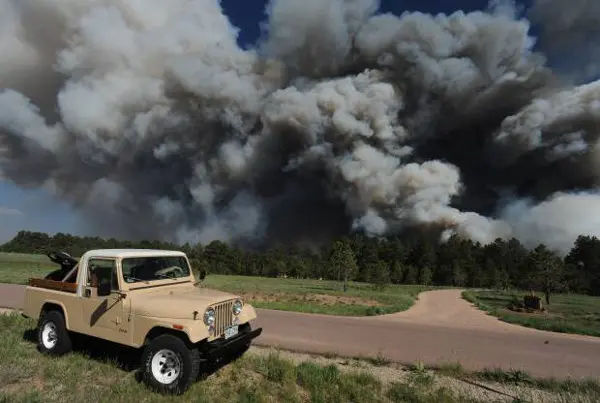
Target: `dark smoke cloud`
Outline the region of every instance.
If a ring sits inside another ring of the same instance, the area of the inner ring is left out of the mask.
[[[534,0],[533,5],[529,12],[529,17],[533,23],[537,24],[541,27],[540,43],[541,49],[550,56],[567,79],[576,83],[580,83],[600,78],[600,2],[596,0]]]
[[[254,50],[242,50],[236,43],[237,30],[231,26],[216,0],[157,1],[139,0],[0,0],[0,48],[6,56],[0,63],[0,174],[17,185],[45,187],[83,212],[96,232],[118,236],[208,242],[214,239],[256,245],[278,242],[319,244],[333,236],[355,230],[374,235],[397,234],[411,228],[439,227],[442,238],[457,233],[484,243],[513,236],[532,246],[541,241],[564,253],[579,233],[600,234],[600,196],[596,190],[600,171],[598,145],[600,110],[600,82],[567,88],[547,66],[544,56],[533,51],[535,39],[529,36],[530,25],[509,1],[493,1],[487,11],[434,16],[421,13],[377,14],[378,4],[375,0],[275,0],[269,5],[264,37]],[[538,1],[534,8],[536,18],[551,25],[559,3]],[[569,26],[577,26],[577,13]]]

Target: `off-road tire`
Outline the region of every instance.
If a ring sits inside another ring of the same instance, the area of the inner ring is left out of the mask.
[[[173,395],[180,395],[184,393],[198,377],[201,362],[200,357],[200,352],[195,348],[189,348],[181,338],[170,334],[164,334],[153,339],[145,348],[142,357],[142,380],[150,390],[163,394]],[[170,368],[166,369],[164,374],[160,374],[160,366],[175,359],[175,368]],[[161,382],[160,376],[166,376]],[[169,361],[164,358],[169,356]]]
[[[56,356],[64,355],[72,351],[72,340],[66,325],[64,317],[62,313],[56,310],[51,310],[42,313],[41,317],[38,324],[38,331],[37,335],[38,343],[38,350],[45,354]]]

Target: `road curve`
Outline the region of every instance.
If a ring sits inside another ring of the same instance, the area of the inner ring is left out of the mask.
[[[373,356],[382,355],[397,362],[415,362],[420,360],[427,364],[461,363],[464,368],[474,370],[489,368],[518,369],[526,371],[534,376],[562,378],[600,377],[600,338],[541,331],[505,323],[478,310],[460,296],[461,290],[441,290],[421,293],[414,306],[409,310],[394,314],[375,317],[343,317],[257,309],[258,317],[254,326],[263,326],[263,333],[254,344],[312,353],[335,353],[348,356]],[[24,286],[0,284],[0,307],[19,309],[23,305]]]

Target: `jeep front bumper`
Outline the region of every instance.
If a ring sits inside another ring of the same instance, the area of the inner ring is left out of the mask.
[[[241,332],[230,339],[218,339],[208,343],[204,346],[203,351],[204,358],[208,360],[217,359],[238,351],[251,343],[252,340],[259,336],[262,332],[262,328],[257,328],[257,329]]]

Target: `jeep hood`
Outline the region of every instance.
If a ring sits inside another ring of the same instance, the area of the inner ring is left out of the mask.
[[[133,314],[158,318],[183,319],[194,319],[194,311],[198,311],[198,319],[201,320],[205,310],[210,305],[237,298],[237,295],[211,289],[192,287],[158,287],[154,290],[145,290],[141,293],[135,292],[131,293],[131,308]]]

